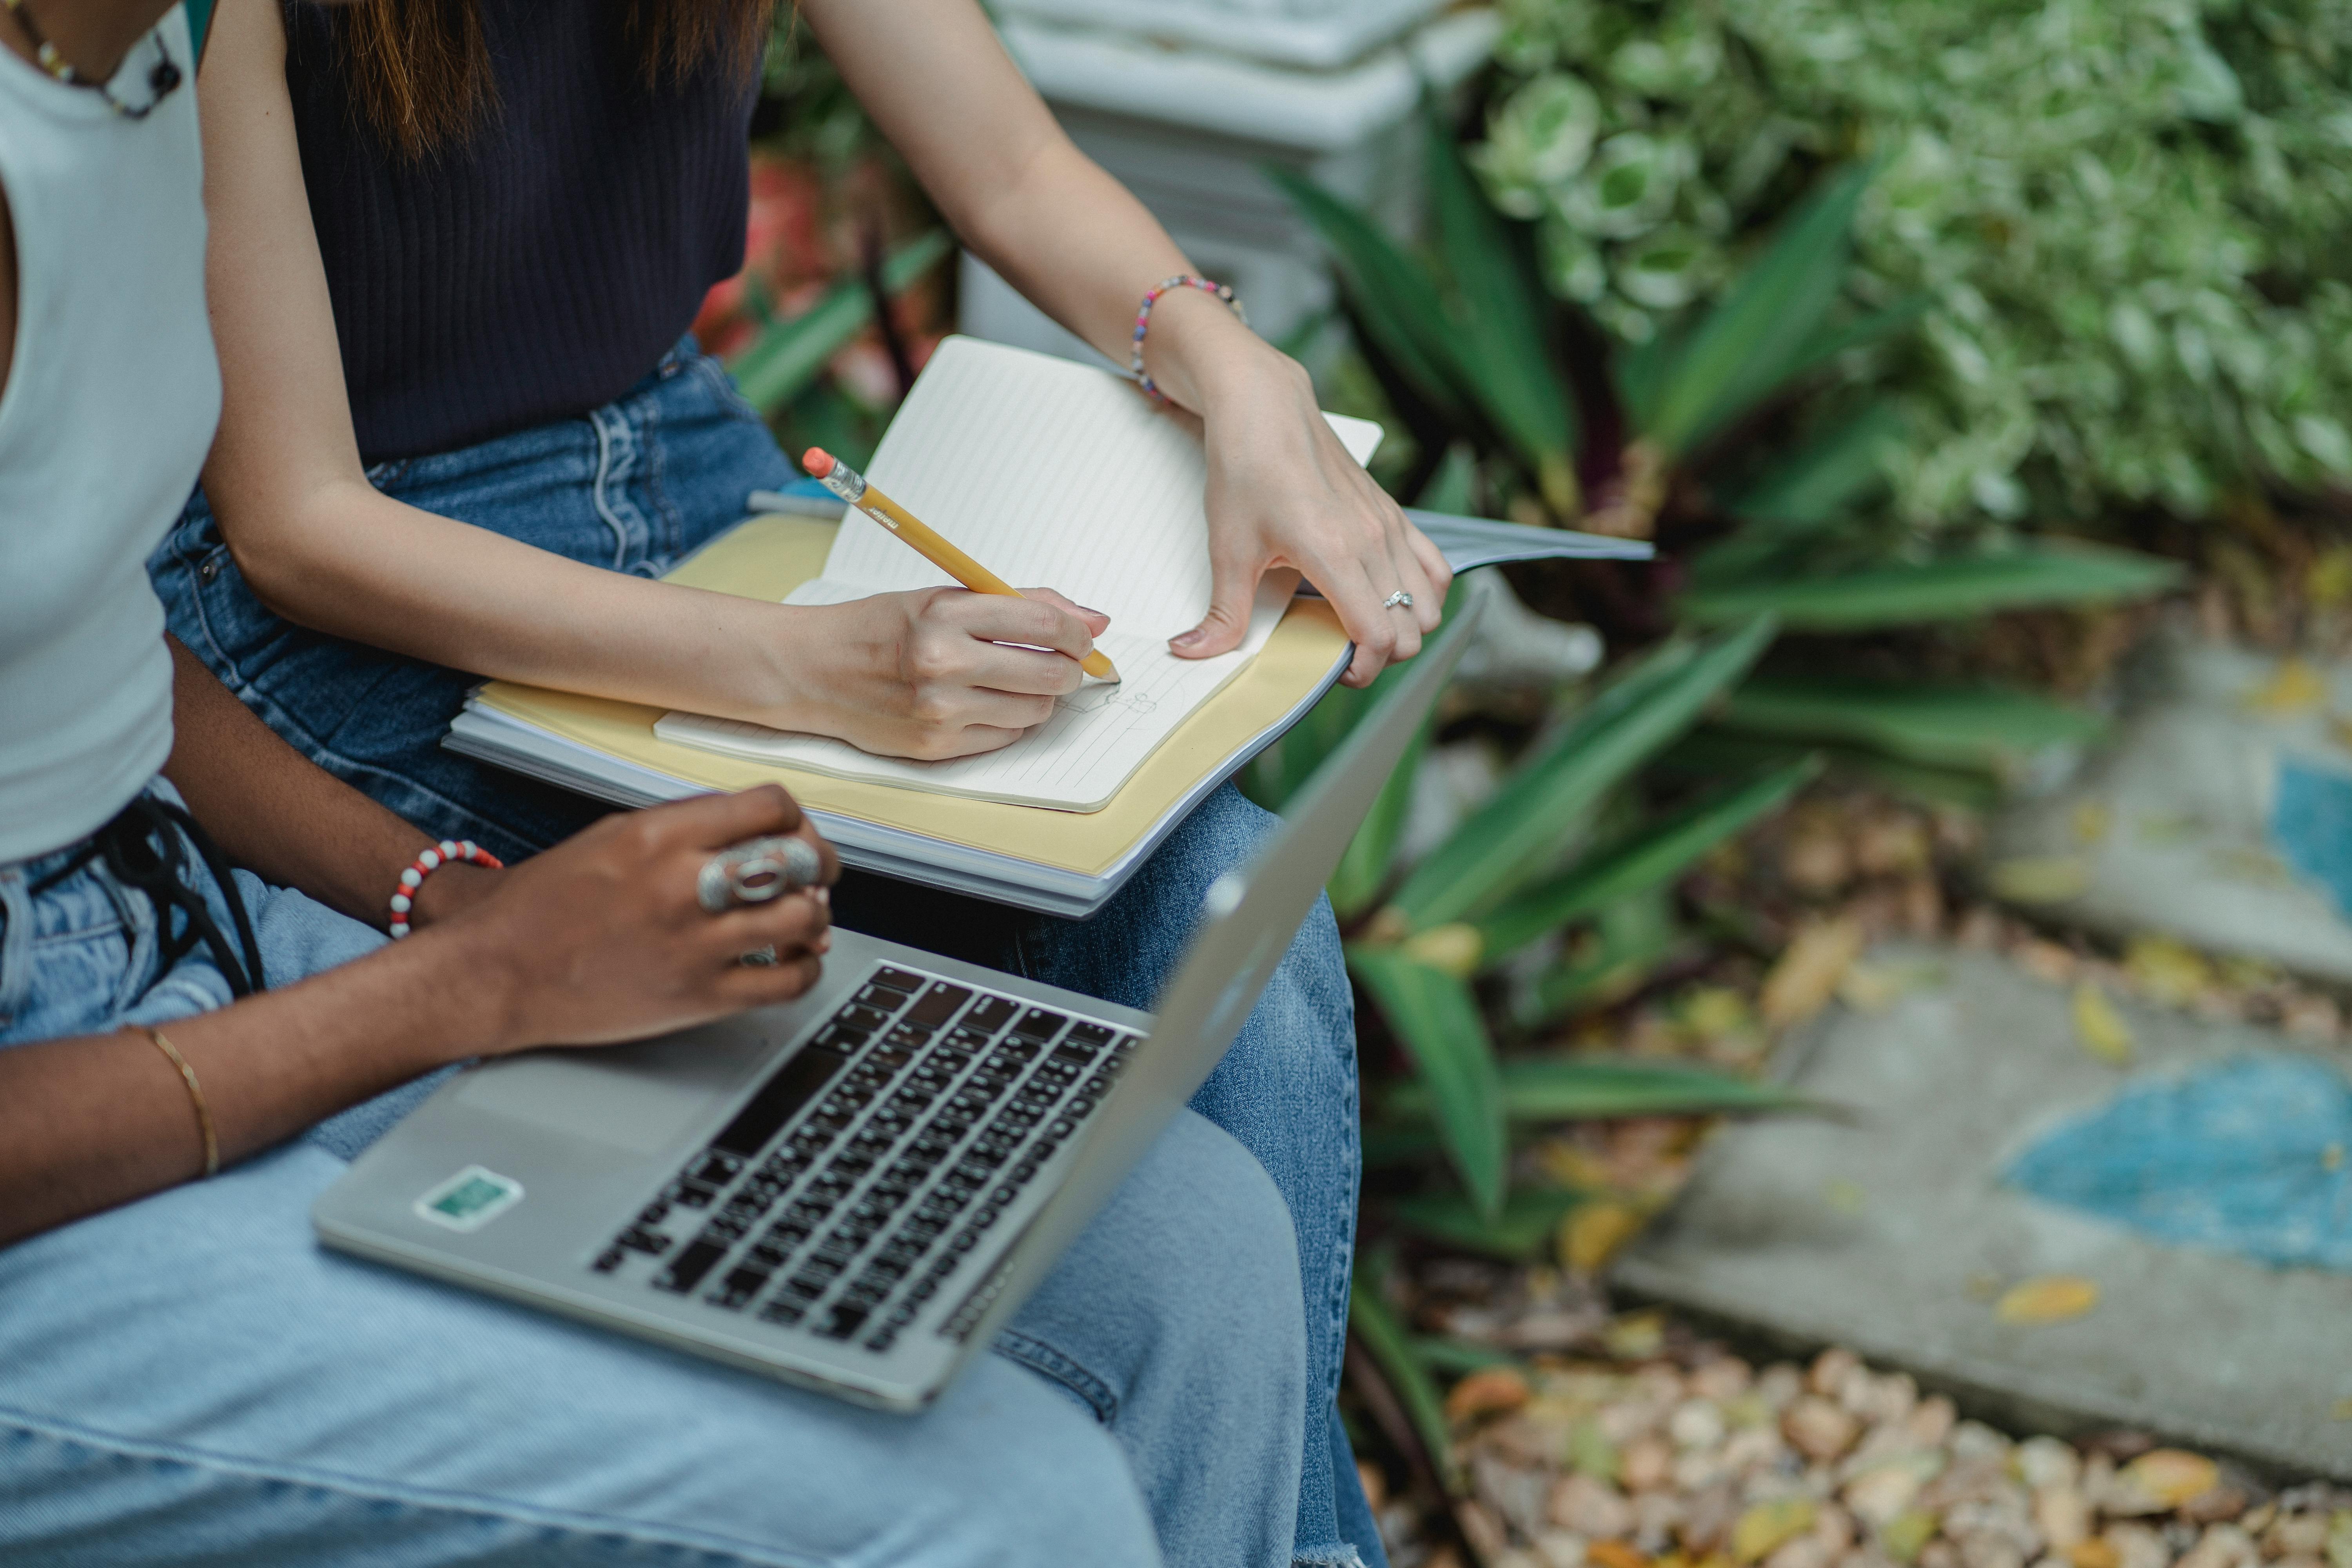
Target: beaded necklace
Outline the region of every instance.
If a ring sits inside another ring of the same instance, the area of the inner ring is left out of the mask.
[[[42,70],[62,84],[96,91],[117,115],[131,121],[143,120],[183,82],[184,75],[164,47],[159,32],[153,38],[159,59],[147,77],[151,98],[145,104],[132,107],[114,96],[107,80],[88,78],[49,41],[26,6],[25,0],[0,0],[36,47],[36,62]]]

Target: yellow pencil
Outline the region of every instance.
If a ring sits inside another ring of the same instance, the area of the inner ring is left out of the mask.
[[[820,448],[809,447],[801,460],[805,470],[851,506],[867,514],[968,589],[979,593],[1017,597],[1025,596],[868,483],[863,476]],[[1111,682],[1120,679],[1112,662],[1097,648],[1080,661],[1084,672]]]

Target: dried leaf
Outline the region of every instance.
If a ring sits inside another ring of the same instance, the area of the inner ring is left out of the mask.
[[[1467,979],[1476,972],[1483,954],[1484,942],[1477,927],[1465,922],[1453,922],[1433,927],[1405,941],[1401,949],[1406,957],[1460,979]]]
[[[2060,902],[2080,897],[2089,888],[2091,868],[2088,859],[2081,854],[2014,858],[1995,863],[1989,871],[1989,884],[1995,896],[2015,903],[2038,904]]]
[[[2126,948],[2125,969],[2147,996],[2170,1005],[2187,1005],[2211,988],[2215,981],[2212,967],[2200,953],[2172,937],[2146,933],[2132,938]]]
[[[2331,1512],[2326,1544],[2326,1554],[2330,1568],[2352,1568],[2352,1510],[2338,1509]]]
[[[1943,965],[1930,963],[1854,963],[1836,989],[1839,999],[1855,1010],[1867,1013],[1882,1013],[1912,991],[1941,985],[1948,975]]]
[[[1588,1417],[1577,1422],[1570,1431],[1567,1444],[1567,1458],[1571,1469],[1599,1480],[1615,1483],[1622,1468],[1621,1453],[1597,1419]]]
[[[1908,1563],[1917,1557],[1921,1550],[1937,1532],[1940,1524],[1936,1514],[1923,1510],[1909,1510],[1897,1515],[1879,1531],[1879,1542],[1888,1556],[1899,1563]]]
[[[1642,1361],[1650,1359],[1660,1353],[1664,1344],[1664,1326],[1663,1314],[1655,1310],[1647,1310],[1622,1315],[1612,1322],[1602,1334],[1604,1346],[1611,1355],[1621,1361]]]
[[[1811,1529],[1817,1515],[1817,1505],[1812,1498],[1801,1495],[1764,1501],[1750,1508],[1735,1522],[1730,1539],[1732,1562],[1742,1565],[1759,1562],[1787,1542]]]
[[[2100,987],[2087,980],[2077,984],[2074,992],[2072,1011],[2078,1042],[2085,1052],[2112,1065],[2124,1066],[2132,1061],[2135,1043],[2133,1033]]]
[[[2159,1448],[2139,1456],[2116,1473],[2116,1484],[2126,1491],[2147,1499],[2167,1510],[2176,1509],[2212,1489],[2220,1479],[2219,1468],[2211,1459],[2186,1450]]]
[[[2253,712],[2273,717],[2287,717],[2316,709],[2327,700],[2328,690],[2325,678],[2308,661],[2291,656],[2282,659],[2269,679],[2245,696],[2245,706]]]
[[[1641,1227],[1643,1216],[1630,1205],[1604,1199],[1581,1204],[1562,1219],[1557,1237],[1556,1249],[1560,1264],[1571,1269],[1588,1273],[1598,1272]]]
[[[2051,1324],[2071,1321],[2089,1313],[2097,1304],[2101,1291],[2095,1282],[2079,1276],[2050,1275],[2024,1280],[2005,1291],[1995,1305],[1995,1314],[2001,1322],[2023,1325]]]
[[[1516,1367],[1491,1367],[1472,1373],[1454,1384],[1444,1399],[1444,1412],[1449,1422],[1457,1427],[1480,1418],[1514,1410],[1526,1404],[1530,1393],[1525,1377]]]
[[[1800,931],[1769,973],[1760,994],[1759,1011],[1768,1026],[1781,1027],[1801,1023],[1824,1007],[1862,951],[1865,936],[1860,922],[1847,916],[1808,925]]]

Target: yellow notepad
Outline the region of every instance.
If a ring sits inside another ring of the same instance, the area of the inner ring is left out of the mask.
[[[480,688],[444,742],[461,752],[597,797],[634,805],[775,781],[790,789],[850,864],[1056,914],[1083,915],[1100,906],[1191,807],[1313,704],[1343,670],[1349,645],[1336,616],[1321,600],[1296,599],[1256,657],[1148,757],[1101,810],[1081,814],[849,780],[662,741],[654,731],[665,710],[501,681]],[[821,573],[840,524],[794,518],[754,518],[718,539],[668,574],[677,583],[774,602]]]

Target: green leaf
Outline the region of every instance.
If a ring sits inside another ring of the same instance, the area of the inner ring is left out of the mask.
[[[1503,1092],[1507,1114],[1512,1121],[1544,1122],[1645,1115],[1745,1113],[1821,1110],[1820,1105],[1782,1087],[1700,1067],[1633,1059],[1554,1055],[1514,1058],[1502,1066]],[[1397,1115],[1428,1114],[1430,1102],[1425,1086],[1405,1082],[1392,1091],[1386,1107]]]
[[[1438,1373],[1459,1376],[1489,1368],[1518,1366],[1518,1359],[1506,1351],[1450,1336],[1415,1336],[1410,1341],[1412,1353],[1423,1365]]]
[[[2000,773],[2045,746],[2094,741],[2105,728],[2098,717],[2035,694],[1991,687],[1879,682],[1845,679],[1767,675],[1755,677],[1735,692],[1714,722],[1727,731],[1794,741],[1843,742],[1926,765]]]
[[[1388,1382],[1413,1430],[1426,1450],[1442,1483],[1458,1495],[1461,1484],[1442,1394],[1426,1366],[1415,1353],[1413,1342],[1404,1326],[1369,1283],[1360,1277],[1351,1283],[1349,1298],[1349,1328]]]
[[[1327,888],[1337,913],[1344,920],[1361,911],[1385,891],[1393,879],[1395,851],[1405,823],[1416,775],[1438,723],[1438,711],[1433,708],[1422,722],[1349,844]],[[1391,664],[1364,690],[1368,701],[1355,707],[1359,715],[1410,673],[1408,664]],[[1447,595],[1443,615],[1449,619],[1463,611],[1473,590],[1468,575],[1456,578]]]
[[[1441,1137],[1478,1211],[1486,1215],[1499,1215],[1504,1199],[1507,1143],[1494,1050],[1475,999],[1463,980],[1407,958],[1392,948],[1358,947],[1349,951],[1349,962],[1412,1060],[1429,1095]]]
[[[1674,952],[1683,934],[1671,921],[1660,921],[1623,933],[1609,930],[1605,920],[1598,951],[1569,958],[1538,978],[1529,993],[1514,1008],[1515,1021],[1531,1030],[1562,1015],[1584,1008],[1612,1006],[1640,987],[1657,965]]]
[[[1814,576],[1695,587],[1681,598],[1681,613],[1696,623],[1724,623],[1767,612],[1778,616],[1793,630],[1851,631],[1967,617],[2033,605],[2109,602],[2147,596],[2172,585],[2180,576],[2176,565],[2152,557],[2109,547],[2043,542],[2002,552],[1948,557],[1921,563],[1895,563]]]
[[[1821,769],[1819,762],[1808,756],[1685,805],[1632,837],[1585,858],[1563,875],[1517,894],[1479,921],[1482,967],[1495,966],[1534,940],[1679,875],[1704,854],[1777,807]]]
[[[1601,694],[1409,876],[1391,904],[1410,931],[1476,917],[1549,868],[1549,856],[1603,794],[1686,729],[1713,700],[1745,673],[1774,636],[1773,621],[1761,617],[1705,644],[1675,638],[1647,654]]]
[[[1412,504],[1421,510],[1458,516],[1474,515],[1478,465],[1475,451],[1468,441],[1455,441],[1447,447],[1436,468]]]
[[[1785,381],[1801,377],[1852,350],[1908,331],[1933,306],[1933,296],[1923,293],[1907,297],[1892,306],[1845,321],[1825,323],[1801,350],[1781,378]]]
[[[1822,757],[1832,775],[1856,777],[1898,795],[1931,805],[1952,805],[1977,812],[1990,811],[2001,803],[2001,790],[1985,772],[1936,767],[1899,761],[1876,751],[1816,741],[1800,743],[1729,731],[1712,724],[1700,726],[1661,754],[1650,770],[1658,777],[1702,781],[1775,763],[1784,763],[1808,753]]]
[[[1811,524],[1834,517],[1885,479],[1885,457],[1903,438],[1904,419],[1894,405],[1880,403],[1828,430],[1775,466],[1727,504],[1727,510],[1742,518],[1767,523]]]
[[[1391,678],[1402,679],[1402,666],[1392,666],[1363,689],[1335,685],[1302,719],[1253,759],[1242,776],[1244,792],[1255,804],[1277,813],[1346,738]]]
[[[1852,216],[1877,166],[1867,164],[1843,171],[1815,191],[1695,327],[1656,378],[1641,433],[1676,458],[1774,391],[1805,364],[1845,278]]]
[[[765,329],[730,362],[729,368],[743,396],[764,415],[771,415],[815,380],[832,356],[871,320],[874,301],[863,278],[852,275],[842,278],[807,311]],[[894,295],[917,280],[952,248],[952,238],[945,229],[933,229],[898,247],[883,263],[884,290]]]
[[[1441,1194],[1407,1197],[1395,1204],[1391,1212],[1398,1222],[1412,1232],[1452,1246],[1516,1261],[1527,1261],[1540,1256],[1560,1220],[1581,1200],[1580,1193],[1547,1188],[1512,1192],[1498,1215],[1487,1218],[1455,1194]]]
[[[1576,442],[1576,416],[1570,395],[1549,353],[1548,302],[1522,261],[1517,245],[1462,162],[1455,139],[1441,115],[1427,108],[1423,114],[1426,174],[1440,253],[1450,275],[1463,329],[1450,345],[1456,363],[1482,407],[1536,475],[1548,502],[1562,513],[1573,512],[1578,501],[1571,457]]]
[[[1392,877],[1395,850],[1404,825],[1416,774],[1434,731],[1434,711],[1412,739],[1349,845],[1327,888],[1337,915],[1344,921],[1363,910],[1385,891]]]
[[[1370,218],[1297,172],[1275,163],[1260,165],[1265,176],[1286,195],[1332,253],[1341,281],[1356,303],[1358,317],[1381,351],[1433,407],[1451,422],[1460,423],[1466,414],[1454,351],[1456,330],[1442,313],[1436,284],[1426,268],[1395,244]]]

